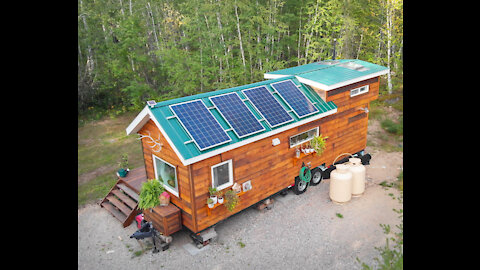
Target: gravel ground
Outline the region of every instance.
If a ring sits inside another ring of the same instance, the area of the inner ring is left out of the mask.
[[[192,243],[188,231],[184,230],[175,233],[169,249],[155,254],[149,250],[138,256],[134,253],[143,249],[138,241],[128,237],[136,231],[135,223],[125,228],[105,210],[94,203],[78,210],[78,269],[248,269],[361,269],[361,265],[357,262],[356,257],[371,266],[375,265],[374,258],[380,256],[376,248],[385,245],[385,235],[379,224],[390,224],[392,231],[396,231],[395,225],[401,222],[393,209],[402,209],[404,205],[397,199],[400,195],[396,188],[385,188],[379,185],[382,181],[394,182],[403,166],[403,153],[387,153],[366,148],[367,152],[372,154],[371,164],[367,166],[366,190],[363,196],[355,198],[343,205],[338,205],[331,202],[328,195],[330,179],[323,180],[319,185],[309,187],[305,193],[297,196],[291,190],[286,196],[276,195],[273,209],[260,211],[253,208],[247,209],[223,221],[216,226],[217,240],[193,255],[185,249],[184,245]],[[341,214],[343,218],[336,217],[337,212]],[[149,244],[142,241],[144,246]]]

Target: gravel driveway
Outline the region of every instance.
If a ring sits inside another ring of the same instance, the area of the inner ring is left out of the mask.
[[[217,241],[200,250],[194,255],[185,248],[193,242],[185,229],[173,234],[173,240],[168,250],[154,254],[149,250],[139,255],[134,252],[143,250],[138,241],[128,237],[136,231],[135,223],[125,228],[112,216],[98,205],[92,204],[78,210],[78,269],[254,269],[361,269],[361,265],[356,261],[357,257],[362,261],[370,265],[375,265],[373,258],[380,256],[374,247],[385,246],[385,235],[379,224],[390,224],[392,231],[396,231],[395,225],[401,222],[393,209],[402,209],[403,205],[398,201],[399,191],[394,188],[385,188],[379,185],[382,181],[394,182],[403,165],[403,153],[388,153],[367,149],[372,155],[371,164],[367,166],[367,175],[366,190],[363,196],[355,198],[343,205],[338,205],[331,202],[328,195],[330,179],[323,180],[319,185],[310,187],[304,194],[297,196],[290,191],[286,196],[278,195],[274,197],[275,203],[272,210],[259,210],[249,208],[223,221],[216,226]],[[336,217],[338,212],[343,218]]]

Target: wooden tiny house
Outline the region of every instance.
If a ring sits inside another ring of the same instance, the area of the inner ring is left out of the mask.
[[[312,168],[324,170],[342,153],[360,153],[366,148],[369,103],[378,97],[380,76],[389,72],[387,68],[363,61],[342,59],[331,61],[323,61],[264,74],[267,80],[247,85],[164,101],[156,104],[147,105],[126,129],[127,134],[141,134],[146,175],[148,179],[162,179],[165,187],[171,196],[171,203],[181,210],[181,221],[184,226],[196,234],[233,215],[289,187],[294,187],[303,164],[310,164]],[[242,185],[250,180],[251,189],[241,192],[239,203],[231,212],[221,205],[211,209],[207,208],[208,189],[213,186],[226,191],[236,183]],[[314,136],[319,135],[328,136],[326,149],[320,157],[315,154],[302,154],[297,159],[295,150]]]

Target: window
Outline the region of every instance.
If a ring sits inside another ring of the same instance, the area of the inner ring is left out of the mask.
[[[211,167],[212,177],[212,187],[214,187],[218,190],[221,190],[233,185],[233,173],[232,160],[229,160],[218,164]]]
[[[319,127],[317,127],[315,128],[310,130],[290,137],[290,148],[291,148],[306,142],[310,140],[314,137],[319,135]]]
[[[178,189],[178,183],[176,173],[176,167],[166,162],[154,155],[153,155],[155,175],[158,180],[163,183],[163,185],[167,191],[171,192],[173,194],[178,197],[179,196]]]
[[[352,88],[350,95],[351,97],[365,93],[369,91],[369,85],[366,85],[361,87],[353,89]]]

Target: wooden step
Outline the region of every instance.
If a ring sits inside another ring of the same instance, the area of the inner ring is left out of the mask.
[[[116,198],[112,195],[108,195],[110,196],[107,196],[107,200],[112,204],[118,208],[121,212],[127,216],[132,212],[132,209],[131,209],[127,206],[121,201]]]
[[[103,207],[107,210],[116,218],[123,224],[124,221],[126,220],[127,216],[114,207],[110,202],[106,201],[101,204],[102,208]]]
[[[123,184],[118,184],[117,187],[119,187],[121,189],[127,194],[131,197],[137,202],[139,201],[139,195],[134,191],[125,185]]]
[[[138,203],[133,200],[119,189],[115,189],[111,192],[116,196],[122,201],[126,204],[132,209],[134,209],[137,205]]]

